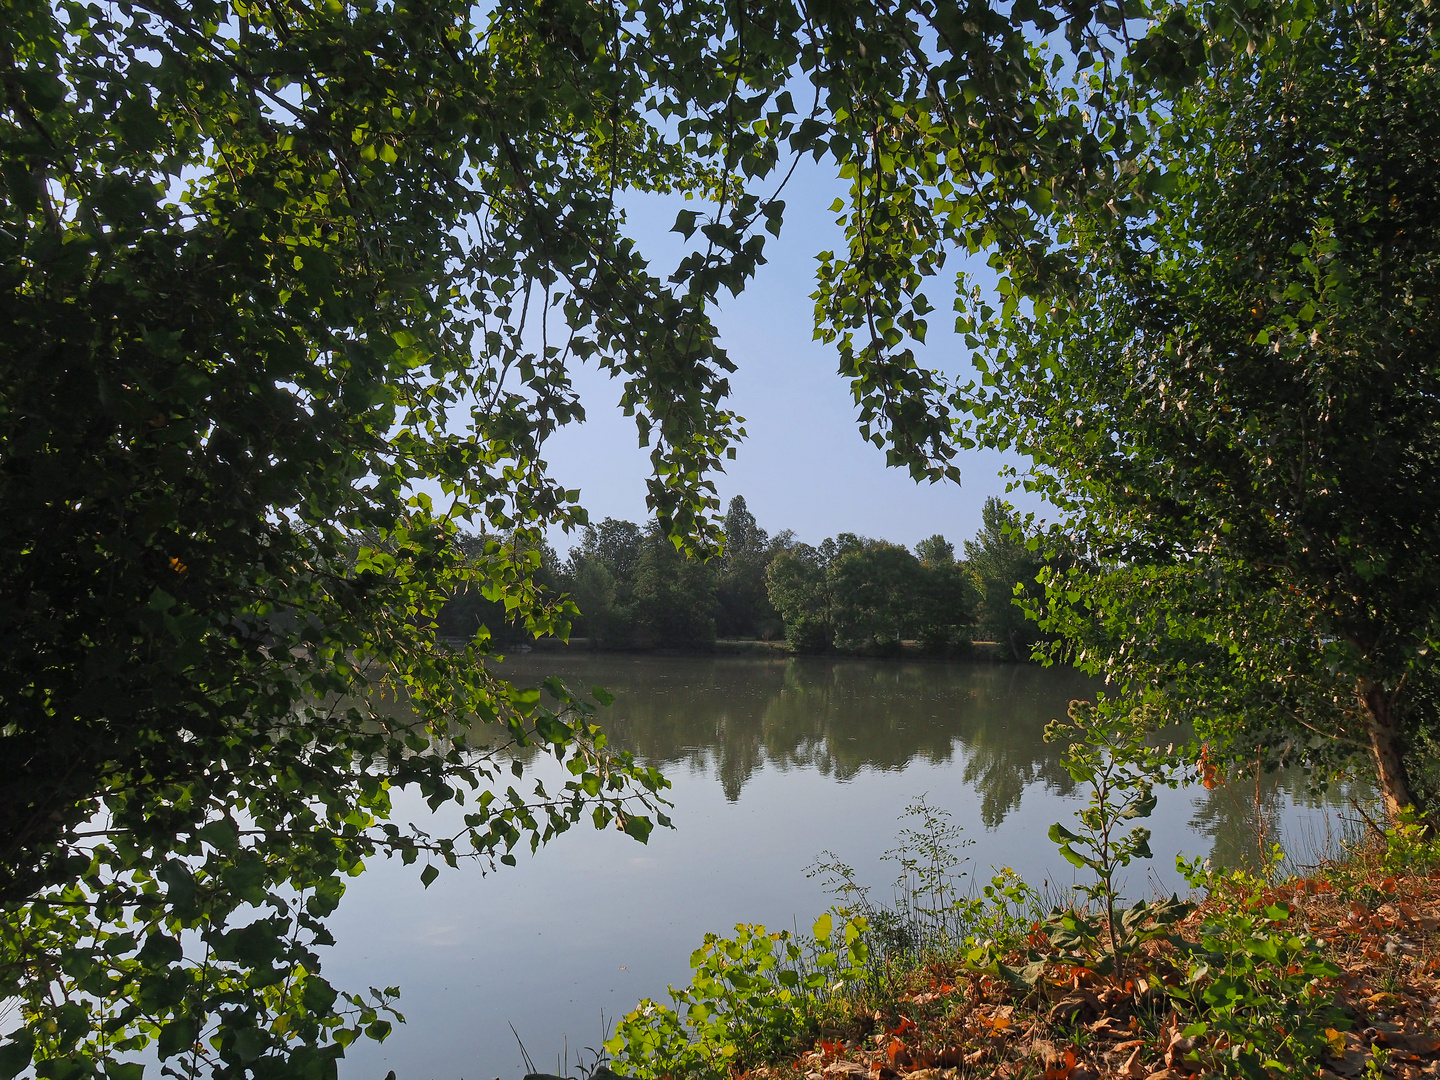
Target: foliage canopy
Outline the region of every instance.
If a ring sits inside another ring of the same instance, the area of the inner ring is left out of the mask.
[[[970,327],[985,339],[984,382],[960,394],[985,439],[1024,449],[1037,463],[1030,481],[1064,508],[1078,528],[1087,563],[1049,576],[1050,621],[1079,659],[1154,701],[1239,759],[1304,762],[1325,774],[1369,760],[1390,815],[1436,798],[1435,645],[1440,631],[1440,498],[1431,479],[1440,460],[1440,340],[1432,310],[1440,288],[1440,126],[1434,113],[1440,23],[1428,3],[1358,4],[1325,9],[1252,53],[1235,53],[1151,120],[1151,158],[1167,177],[1156,198],[1124,214],[1073,216],[1056,236],[1086,292],[1034,288],[1031,309],[985,318],[972,308]]]

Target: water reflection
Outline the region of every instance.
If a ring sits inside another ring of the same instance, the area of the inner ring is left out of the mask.
[[[511,676],[521,681],[557,674],[574,688],[602,685],[616,694],[616,703],[600,717],[615,744],[660,767],[714,777],[732,803],[761,770],[809,769],[843,783],[867,770],[896,771],[918,761],[934,765],[957,764],[963,781],[977,793],[980,822],[997,829],[1036,785],[1047,794],[1070,796],[1075,786],[1059,762],[1059,748],[1043,741],[1043,727],[1076,697],[1093,698],[1101,684],[1078,672],[1021,665],[915,663],[811,658],[661,657],[579,654],[534,654],[506,663]],[[1348,791],[1317,799],[1298,773],[1277,773],[1197,793],[1189,829],[1213,841],[1211,856],[1226,866],[1250,864],[1269,842],[1280,840],[1283,812],[1293,806],[1341,805]],[[1324,837],[1306,839],[1307,847],[1324,847]]]
[[[1071,789],[1070,777],[1059,767],[1057,750],[1042,740],[1043,727],[1076,697],[1093,696],[1097,683],[1077,673],[1008,665],[949,665],[856,660],[554,656],[531,656],[506,664],[515,679],[553,672],[575,687],[603,683],[618,699],[600,718],[616,744],[661,767],[681,766],[717,777],[728,799],[734,802],[760,769],[809,768],[843,782],[866,770],[897,771],[917,760],[939,765],[963,757],[964,780],[981,794],[983,822],[994,828],[1019,804],[1024,788],[1038,782],[1062,795]]]
[[[1296,769],[1257,776],[1252,772],[1238,775],[1196,800],[1189,826],[1195,833],[1211,838],[1210,858],[1219,866],[1259,868],[1275,844],[1280,844],[1291,867],[1309,867],[1336,855],[1356,838],[1362,820],[1352,812],[1337,815],[1334,811],[1374,803],[1374,790],[1361,779],[1333,786],[1324,792],[1313,789],[1304,773]]]

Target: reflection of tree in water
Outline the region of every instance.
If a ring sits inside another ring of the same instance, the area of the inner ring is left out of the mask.
[[[1025,787],[1036,782],[1066,794],[1073,784],[1059,765],[1057,749],[1042,742],[1043,725],[1064,711],[1071,697],[1092,695],[1094,686],[1079,675],[1024,666],[911,664],[900,662],[810,659],[688,658],[538,656],[525,659],[524,666],[557,673],[575,688],[600,682],[617,695],[616,704],[600,716],[615,743],[656,765],[715,774],[732,802],[758,768],[806,767],[845,781],[865,769],[898,770],[917,760],[938,764],[953,760],[958,743],[964,762],[963,779],[980,794],[982,821],[993,827],[1018,806]]]
[[[737,801],[745,785],[760,768],[810,768],[844,782],[866,769],[896,771],[917,760],[940,765],[961,756],[963,781],[978,792],[981,820],[992,829],[1019,807],[1025,789],[1038,783],[1061,796],[1075,787],[1059,763],[1058,748],[1043,742],[1043,726],[1075,697],[1093,697],[1096,685],[1078,674],[1020,665],[924,664],[860,660],[719,658],[536,654],[519,661],[509,677],[533,684],[554,673],[576,690],[602,684],[616,694],[615,706],[598,714],[615,744],[664,769],[716,776],[728,800]],[[1368,805],[1373,795],[1364,785],[1319,794],[1308,789],[1303,774],[1293,770],[1261,775],[1258,803],[1253,775],[1246,775],[1200,795],[1189,825],[1211,841],[1210,858],[1224,867],[1255,867],[1262,843],[1281,842],[1293,861],[1311,863],[1339,845],[1339,835],[1326,832],[1326,819],[1314,814],[1310,826],[1281,835],[1280,821],[1289,807],[1338,810],[1349,806],[1351,796]],[[535,752],[529,747],[515,755],[526,759]]]
[[[1303,771],[1292,769],[1260,774],[1258,784],[1254,772],[1241,774],[1202,795],[1189,822],[1191,828],[1212,840],[1209,856],[1215,865],[1229,869],[1260,867],[1263,849],[1279,842],[1290,859],[1299,863],[1313,863],[1338,850],[1342,838],[1333,825],[1335,812],[1350,807],[1353,799],[1363,806],[1373,801],[1373,792],[1364,784],[1334,785],[1322,793],[1311,788]],[[1299,828],[1285,828],[1284,815],[1291,806],[1304,809],[1333,811],[1328,816],[1312,815],[1301,819],[1309,824]]]
[[[1053,689],[1047,694],[1037,694],[1038,687],[1025,687],[1025,676],[1037,674],[1036,669],[1013,667],[993,669],[1008,678],[973,694],[965,712],[966,729],[962,736],[968,752],[962,777],[981,794],[981,819],[988,828],[997,827],[1007,815],[1019,807],[1024,789],[1037,782],[1060,795],[1070,794],[1075,783],[1059,762],[1059,748],[1043,742],[1043,728],[1055,715],[1062,715],[1071,697],[1093,696],[1092,688],[1077,679],[1058,700]]]

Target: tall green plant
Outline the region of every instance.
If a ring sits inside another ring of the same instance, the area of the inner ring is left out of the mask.
[[[1075,889],[1100,906],[1109,962],[1123,979],[1126,949],[1134,945],[1145,922],[1172,921],[1177,915],[1174,905],[1154,909],[1142,903],[1125,912],[1118,911],[1118,874],[1134,860],[1151,858],[1149,828],[1138,823],[1151,815],[1157,803],[1156,785],[1175,786],[1169,756],[1148,745],[1153,716],[1147,709],[1102,700],[1097,704],[1078,700],[1071,703],[1067,721],[1053,720],[1045,730],[1046,741],[1067,743],[1061,762],[1075,783],[1088,793],[1088,804],[1077,813],[1078,832],[1055,822],[1048,835],[1071,865],[1094,872],[1095,881],[1076,885]],[[1073,913],[1056,923],[1055,943],[1081,945],[1091,934],[1082,916]]]
[[[1004,955],[1024,942],[1042,911],[1039,894],[1010,868],[993,869],[989,881],[981,885],[967,869],[963,849],[970,844],[946,811],[929,804],[923,796],[906,806],[901,818],[916,823],[902,827],[895,846],[884,853],[881,859],[898,865],[890,903],[874,903],[870,889],[859,882],[855,870],[830,851],[823,852],[807,870],[807,876],[817,877],[838,902],[837,910],[845,916],[863,916],[871,965],[869,976],[872,987],[894,988],[894,976],[930,956],[961,953],[969,966],[1009,977],[1020,977],[1000,962]]]

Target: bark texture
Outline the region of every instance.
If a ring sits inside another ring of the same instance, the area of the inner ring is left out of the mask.
[[[1375,764],[1379,791],[1387,814],[1392,822],[1397,822],[1405,809],[1416,805],[1412,789],[1401,751],[1401,743],[1394,715],[1393,701],[1383,685],[1362,678],[1357,688],[1357,696],[1366,721],[1367,731]]]

